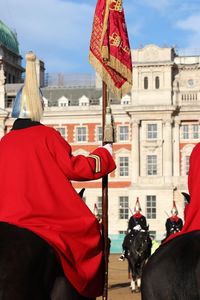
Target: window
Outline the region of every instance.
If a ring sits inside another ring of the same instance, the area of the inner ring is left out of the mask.
[[[148,77],[144,77],[144,89],[148,89]]]
[[[97,132],[96,137],[97,135],[97,141],[102,141],[102,127],[97,127]]]
[[[120,157],[119,160],[119,176],[129,176],[129,161],[128,157]]]
[[[88,106],[89,104],[89,98],[84,95],[79,99],[79,105],[82,106]]]
[[[7,108],[9,108],[13,106],[14,100],[12,97],[13,96],[8,96],[6,97],[5,106]]]
[[[156,76],[155,79],[155,88],[158,89],[160,88],[160,80],[158,76]]]
[[[98,212],[101,218],[102,218],[102,196],[99,196],[97,199],[97,204]]]
[[[129,134],[128,130],[129,132],[128,128],[129,130],[128,126],[120,126],[119,129],[119,140],[122,141],[127,141],[128,139],[128,135]]]
[[[86,142],[86,127],[77,127],[76,130],[76,138],[77,142]]]
[[[155,155],[147,155],[147,175],[157,175],[157,156]]]
[[[127,196],[121,196],[123,197],[119,197],[119,219],[128,219],[129,217],[129,200]]]
[[[192,138],[194,139],[198,139],[199,137],[199,125],[197,124],[193,124],[192,127]]]
[[[156,196],[154,195],[147,195],[146,198],[146,213],[147,219],[156,219]]]
[[[156,139],[157,137],[157,124],[147,124],[147,138],[150,139]]]
[[[189,169],[190,157],[191,156],[187,155],[185,157],[185,175],[188,175]]]
[[[130,104],[131,97],[129,96],[131,95],[126,95],[122,97],[121,102],[122,105],[126,105]]]
[[[65,140],[66,136],[66,132],[64,127],[59,127],[55,129],[59,132],[60,132],[61,135]]]
[[[183,125],[182,128],[182,138],[185,139],[189,139],[189,125]]]

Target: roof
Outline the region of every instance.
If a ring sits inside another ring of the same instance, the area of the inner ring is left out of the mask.
[[[58,102],[58,98],[59,99],[64,96],[64,97],[68,99],[70,103],[70,106],[79,105],[79,100],[82,96],[86,96],[90,101],[90,105],[97,105],[97,104],[102,96],[102,89],[91,88],[83,87],[79,88],[59,87],[51,87],[47,86],[49,87],[41,88],[43,96],[47,99],[49,100],[49,106],[57,106]],[[120,101],[116,99],[114,98],[116,97],[111,97],[113,105],[116,101],[116,103],[120,103]]]
[[[6,25],[0,20],[0,46],[1,44],[10,50],[17,54],[19,54],[19,44],[15,33]]]

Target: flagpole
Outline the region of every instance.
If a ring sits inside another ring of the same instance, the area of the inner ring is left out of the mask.
[[[104,265],[105,269],[104,274],[104,287],[102,299],[107,300],[108,292],[108,240],[108,175],[105,175],[102,179],[102,224],[103,244],[103,249]],[[105,142],[105,133],[104,135],[106,113],[106,109],[108,101],[108,92],[106,82],[102,81],[102,110],[102,143],[104,146]]]

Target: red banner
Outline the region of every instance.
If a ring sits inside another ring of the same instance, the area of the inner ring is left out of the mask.
[[[102,80],[106,83],[108,87],[116,96],[121,98],[122,96],[130,91],[132,86],[132,67],[131,52],[125,20],[124,11],[122,5],[122,0],[98,0],[96,7],[93,24],[92,37],[91,35],[90,47],[89,60],[91,64],[101,76]]]

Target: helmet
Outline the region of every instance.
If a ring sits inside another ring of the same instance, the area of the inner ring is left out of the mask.
[[[24,85],[17,94],[15,99],[11,116],[14,118],[29,118],[33,120],[34,121],[40,121],[41,118],[43,113],[43,103],[42,105],[43,100],[42,97],[41,92],[39,89],[36,70],[36,55],[32,52],[28,52],[26,56],[26,70],[25,81]]]
[[[172,215],[176,215],[174,214],[178,215],[178,211],[174,200],[173,202],[173,206],[171,212]]]
[[[140,211],[141,211],[141,206],[139,201],[139,197],[137,197],[137,198],[134,209],[135,212]]]

